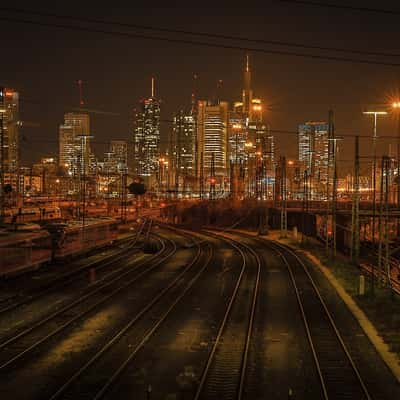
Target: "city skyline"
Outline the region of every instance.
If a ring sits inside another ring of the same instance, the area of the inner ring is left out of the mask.
[[[78,39],[83,50],[73,50],[82,62],[80,69],[73,62],[62,80],[56,70],[64,71],[57,48],[52,49],[56,56],[50,70],[41,70],[41,63],[29,52],[15,54],[15,66],[5,65],[2,81],[21,93],[21,112],[24,120],[40,123],[40,128],[25,127],[22,131],[24,138],[23,146],[33,148],[30,153],[22,151],[23,161],[32,162],[51,153],[56,145],[55,133],[62,115],[71,107],[79,108],[79,94],[77,80],[83,80],[83,95],[87,108],[106,112],[93,118],[94,144],[97,153],[105,152],[112,126],[117,139],[130,140],[130,118],[135,102],[147,93],[148,81],[153,75],[157,77],[159,92],[164,101],[165,120],[172,120],[173,113],[186,103],[191,94],[193,72],[198,75],[199,98],[213,98],[218,80],[223,80],[222,90],[223,98],[233,101],[242,87],[235,65],[241,65],[244,51],[208,48],[172,43],[162,48],[162,43],[150,41],[136,42],[90,33],[64,31],[49,27],[34,27],[15,23],[16,35],[9,40],[10,49],[17,49],[26,32],[30,34],[33,48],[40,46],[44,63],[48,56],[45,50],[53,43],[46,34],[51,31],[56,40],[71,48]],[[361,114],[364,108],[377,103],[390,103],[389,98],[397,92],[397,78],[394,67],[320,60],[251,52],[253,63],[257,71],[254,86],[269,107],[269,119],[273,129],[295,131],[299,123],[306,120],[326,120],[329,108],[335,110],[335,122],[338,133],[366,135],[372,130],[370,121]],[[217,8],[213,17],[203,11],[194,9],[197,15],[203,15],[203,25],[197,23],[191,29],[258,38],[269,37],[313,45],[325,41],[327,47],[358,48],[362,51],[370,51],[374,44],[377,52],[395,53],[395,41],[391,31],[395,29],[393,18],[389,16],[362,14],[352,14],[348,11],[273,4],[269,4],[268,13],[271,24],[260,30],[260,19],[248,9],[244,11],[240,31],[234,29],[241,10],[233,8],[225,16],[223,29],[215,24],[222,11]],[[130,45],[139,46],[144,54],[157,54],[156,58],[143,56],[140,63],[134,63],[130,72],[122,65],[114,63],[121,58],[123,48]],[[292,134],[275,135],[277,149],[286,147],[288,159],[296,157],[296,146],[292,145]],[[164,25],[162,13],[172,14],[170,25],[180,27],[183,21],[174,15],[176,8],[152,10],[153,23]],[[322,18],[329,15],[342,27],[336,39],[322,24]],[[393,118],[387,118],[380,123],[381,134],[390,135],[396,130]],[[372,19],[379,30],[358,34],[354,26],[354,21],[369,27]],[[113,46],[109,62],[97,50],[100,43]],[[285,14],[284,29],[278,31],[272,22],[274,17]],[[293,36],[294,27],[305,26],[311,17],[316,20],[311,32],[301,29]],[[388,152],[388,140],[381,140],[378,144],[379,153]],[[114,8],[112,18],[123,20],[124,9]],[[138,18],[148,16],[149,10],[144,7],[137,9]],[[100,67],[89,77],[92,61],[100,61]],[[361,139],[360,148],[365,154],[368,150],[368,142]],[[352,155],[346,144],[342,159],[349,159]],[[28,61],[32,61],[30,72],[19,67]],[[186,63],[179,63],[177,54],[185,54]],[[177,15],[189,15],[189,10],[182,7]],[[349,55],[350,58],[369,58],[375,61],[376,57]],[[94,12],[99,18],[104,10],[99,6]],[[109,65],[110,76],[105,75],[104,65]],[[79,16],[84,18],[87,10],[83,6]],[[66,13],[61,6],[57,6],[57,14]],[[49,93],[59,93],[60,97],[54,100]],[[352,40],[344,42],[340,40],[350,35]],[[73,55],[67,50],[65,62]],[[317,41],[311,33],[321,33]],[[171,122],[160,122],[165,126],[171,128]],[[218,60],[209,67],[209,60]],[[108,111],[119,115],[112,117]],[[390,62],[396,58],[384,58]],[[40,80],[43,84],[40,88],[37,84]],[[317,91],[313,88],[325,88]]]
[[[0,398],[17,400],[72,399],[183,399],[400,400],[400,100],[399,1],[345,0],[267,0],[247,3],[163,2],[34,2],[22,1],[0,5],[0,35],[2,42],[0,77]]]

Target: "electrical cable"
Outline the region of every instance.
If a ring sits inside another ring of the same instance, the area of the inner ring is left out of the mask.
[[[169,38],[161,36],[152,36],[148,35],[91,28],[79,26],[75,26],[56,23],[41,22],[37,21],[18,18],[14,18],[1,16],[0,21],[7,22],[20,23],[45,27],[56,28],[67,30],[80,31],[92,33],[96,33],[133,39],[140,39],[182,44],[194,46],[199,46],[213,48],[220,48],[228,50],[239,50],[243,52],[270,54],[303,58],[308,58],[318,60],[342,62],[371,65],[377,65],[391,67],[400,67],[400,63],[384,61],[379,61],[351,58],[345,57],[321,55],[306,53],[298,53],[290,51],[276,50],[261,48],[241,46],[207,42],[203,41],[184,39]]]
[[[324,3],[316,1],[296,0],[277,0],[278,2],[285,3],[290,3],[302,5],[313,6],[323,7],[327,8],[344,9],[355,11],[365,12],[372,13],[378,13],[392,15],[400,15],[400,11],[391,9],[384,9],[365,7],[360,7],[348,5],[342,5],[331,3]]]
[[[77,17],[70,15],[64,15],[16,8],[6,7],[0,7],[0,11],[19,13],[38,16],[77,21],[88,23],[100,24],[120,27],[125,28],[129,28],[176,34],[181,34],[218,39],[256,43],[272,45],[294,47],[315,50],[338,52],[371,56],[386,57],[400,57],[400,53],[375,52],[371,51],[364,51],[352,49],[311,45],[307,45],[302,43],[262,39],[211,33],[200,31],[195,31],[176,29],[164,28],[145,25],[118,22],[114,21],[99,19]]]

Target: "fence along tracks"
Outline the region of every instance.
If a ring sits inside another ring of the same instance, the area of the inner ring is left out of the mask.
[[[331,314],[326,305],[307,267],[297,254],[287,247],[275,242],[263,241],[281,257],[288,270],[291,281],[295,291],[299,307],[312,353],[319,377],[324,399],[364,399],[371,400],[371,397],[355,364],[343,340]]]
[[[202,374],[194,399],[241,399],[243,394],[247,362],[252,332],[258,293],[260,284],[261,266],[261,261],[258,255],[248,246],[224,235],[206,232],[230,242],[233,247],[238,250],[242,258],[242,264],[241,271],[224,316]],[[256,266],[251,266],[243,248],[247,250],[253,255]]]

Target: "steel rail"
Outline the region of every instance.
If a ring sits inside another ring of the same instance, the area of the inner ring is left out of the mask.
[[[111,254],[99,260],[94,261],[77,268],[64,274],[49,282],[47,282],[44,290],[40,290],[22,300],[13,303],[0,309],[0,315],[4,314],[15,309],[32,302],[57,289],[64,287],[69,284],[74,282],[81,273],[91,268],[95,267],[100,270],[126,257],[134,248],[144,228],[145,223],[143,223],[133,239],[130,237],[126,239],[122,239],[122,243],[131,241],[128,246],[120,251]],[[7,302],[6,298],[3,302]]]
[[[0,365],[0,371],[2,371],[34,349],[75,322],[83,317],[94,309],[102,304],[141,278],[148,273],[152,271],[176,252],[176,246],[173,242],[173,249],[148,268],[116,288],[110,293],[102,297],[88,308],[73,317],[23,350]],[[140,268],[150,263],[163,253],[166,247],[164,246],[160,251],[152,257],[137,265],[134,269],[126,271],[112,279],[112,280],[90,292],[80,297],[73,302],[42,319],[35,324],[16,335],[1,343],[0,344],[0,350],[11,345],[31,332],[57,317],[63,313],[82,303],[83,301],[104,289],[110,286],[115,282],[122,279],[135,272]]]
[[[147,312],[170,292],[174,287],[178,286],[184,276],[200,259],[202,252],[202,248],[198,244],[196,255],[178,276],[154,298],[132,319],[122,328],[98,351],[63,384],[48,400],[53,400],[57,399],[66,392],[69,387],[91,366],[99,359],[115,344],[122,338],[124,334],[142,318]],[[176,305],[191,288],[201,275],[208,265],[213,255],[213,248],[210,246],[210,251],[206,261],[196,275],[190,281],[184,290],[162,316],[146,333],[139,343],[135,348],[96,394],[94,399],[98,399],[104,396],[137,353],[150,338],[169,315]]]
[[[212,349],[210,353],[205,366],[195,395],[194,400],[198,400],[204,391],[217,350],[221,343],[221,339],[226,330],[227,324],[234,304],[238,297],[238,292],[243,280],[244,273],[247,267],[246,256],[243,250],[237,245],[238,241],[222,234],[216,234],[215,232],[205,231],[210,235],[215,236],[228,242],[239,252],[242,258],[242,266],[241,271],[227,307]],[[257,261],[257,275],[253,290],[253,294],[251,304],[251,308],[245,335],[244,347],[241,358],[239,375],[238,379],[237,398],[241,399],[243,394],[248,355],[252,333],[258,294],[261,270],[261,261],[257,254],[248,246],[242,243],[239,244],[251,252]]]
[[[279,249],[281,249],[292,255],[301,266],[306,274],[321,305],[328,319],[337,339],[339,342],[351,366],[367,400],[371,400],[372,399],[355,364],[339,331],[330,312],[327,307],[307,267],[297,254],[289,248],[279,243],[270,241],[270,246],[283,260],[288,269],[295,290],[299,305],[302,311],[303,320],[307,331],[314,356],[320,377],[325,399],[329,399],[324,378],[320,368],[320,364],[317,358],[313,343],[310,332],[308,321],[304,311],[302,301],[292,269],[287,259]]]

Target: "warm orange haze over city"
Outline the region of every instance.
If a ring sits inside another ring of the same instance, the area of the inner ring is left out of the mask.
[[[202,400],[207,399],[395,400],[400,398],[400,96],[399,3],[392,1],[332,1],[268,0],[246,4],[191,4],[183,2],[136,4],[21,2],[0,5],[2,49],[0,75],[0,398],[13,400],[74,399]]]

